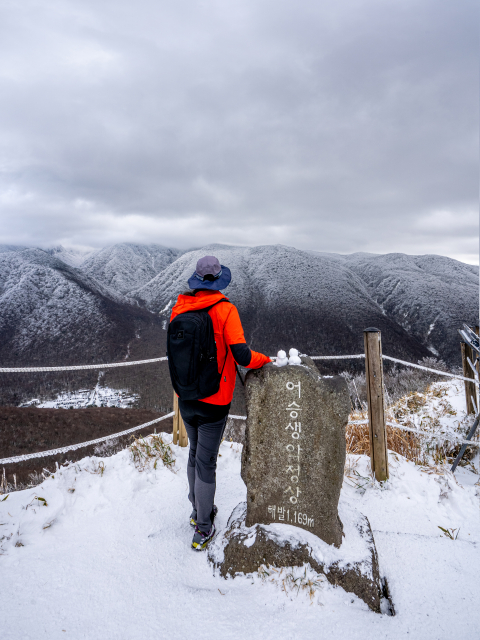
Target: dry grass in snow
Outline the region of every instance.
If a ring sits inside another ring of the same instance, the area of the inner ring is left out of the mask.
[[[135,439],[129,448],[135,466],[140,472],[152,466],[155,471],[159,460],[161,460],[164,466],[172,470],[175,464],[175,460],[170,446],[163,438],[161,434],[154,434],[146,438],[141,438]]]
[[[435,382],[427,386],[424,392],[413,391],[388,405],[386,411],[386,422],[396,422],[403,426],[426,432],[429,435],[413,433],[387,426],[387,442],[389,450],[397,453],[419,465],[444,465],[454,459],[460,448],[458,441],[465,438],[472,423],[473,416],[466,416],[463,383],[455,382]],[[347,453],[355,455],[369,454],[370,450],[368,431],[368,425],[348,425],[346,432]],[[368,419],[368,410],[356,410],[350,416],[351,421]],[[468,447],[464,459],[467,463],[476,453],[477,447]]]
[[[312,570],[309,564],[302,567],[288,567],[278,568],[270,566],[261,565],[258,570],[258,575],[263,582],[269,582],[275,584],[288,596],[303,594],[308,595],[311,605],[315,602],[320,605],[323,605],[316,597],[323,588],[327,582],[326,577]]]

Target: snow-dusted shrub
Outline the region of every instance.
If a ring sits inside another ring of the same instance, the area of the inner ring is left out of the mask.
[[[113,438],[95,446],[94,451],[94,455],[101,457],[110,457],[114,455],[125,448],[120,442],[118,438]]]
[[[384,364],[384,383],[386,404],[389,406],[408,394],[417,393],[424,393],[433,382],[445,381],[445,377],[426,371],[395,364],[391,367]],[[353,375],[347,371],[340,374],[346,379],[348,386],[353,408],[357,410],[367,409],[366,379],[364,372]],[[433,357],[428,357],[418,361],[420,365],[442,371],[449,371],[445,363]]]
[[[167,468],[171,469],[175,464],[175,459],[172,451],[170,447],[163,439],[161,434],[154,434],[146,438],[141,438],[135,439],[133,443],[129,447],[134,464],[139,471],[143,471],[153,463],[153,468],[156,469],[159,459]]]
[[[4,475],[0,480],[0,495],[8,494],[14,492],[32,488],[42,483],[45,479],[45,475],[37,472],[29,474],[27,481],[18,480],[15,473],[7,479]],[[9,478],[14,479],[11,482]]]
[[[473,422],[473,416],[466,415],[466,411],[461,409],[463,394],[463,382],[443,382],[429,384],[422,392],[416,391],[409,392],[397,399],[386,403],[386,423],[394,423],[416,431],[416,433],[387,425],[387,446],[390,451],[394,451],[418,464],[442,464],[455,458],[460,449],[460,441],[465,438]],[[348,424],[346,431],[347,452],[351,454],[369,454],[370,450],[368,424]],[[368,420],[368,411],[365,401],[361,409],[354,410],[350,416],[350,422]],[[471,446],[464,455],[463,460],[467,461],[476,455],[477,449]]]

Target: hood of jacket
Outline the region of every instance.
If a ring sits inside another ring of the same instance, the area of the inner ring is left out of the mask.
[[[177,302],[172,310],[172,315],[176,315],[190,311],[197,311],[208,307],[221,300],[230,301],[223,294],[217,291],[199,291],[194,295],[186,295],[182,294],[178,296]]]

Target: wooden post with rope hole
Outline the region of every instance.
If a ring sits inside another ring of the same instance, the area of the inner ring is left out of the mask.
[[[173,417],[173,444],[177,444],[181,447],[188,447],[188,438],[184,423],[182,418],[180,414],[178,403],[178,396],[174,391],[174,410],[175,414]]]
[[[369,432],[371,467],[377,481],[386,481],[389,477],[386,426],[385,415],[381,334],[380,330],[371,327],[364,331],[366,381],[368,408]]]
[[[477,405],[477,409],[479,408],[480,400],[480,394],[478,385],[475,385],[475,391],[476,395],[473,396],[476,400]],[[476,367],[477,375],[480,379],[480,358],[476,363]],[[477,324],[477,326],[475,326],[475,331],[478,337],[480,329],[480,328]],[[472,353],[474,358],[476,358],[477,354],[473,352]],[[472,360],[473,363],[476,360]]]

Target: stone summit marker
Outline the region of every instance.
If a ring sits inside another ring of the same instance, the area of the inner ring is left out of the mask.
[[[302,356],[302,364],[280,367],[268,365],[247,374],[245,385],[247,405],[247,418],[241,475],[247,487],[246,503],[241,503],[234,509],[225,531],[220,533],[210,546],[209,559],[223,576],[254,572],[263,564],[278,566],[300,566],[308,562],[314,570],[325,574],[329,581],[355,593],[365,601],[372,610],[379,611],[381,590],[376,549],[368,520],[354,509],[342,506],[340,519],[338,511],[346,456],[345,430],[350,410],[350,400],[346,383],[341,376],[321,377],[312,360]]]
[[[345,380],[339,376],[332,378],[321,378],[313,362],[311,366],[304,365],[277,367],[270,365],[261,369],[258,374],[247,376],[248,413],[245,442],[242,458],[242,477],[247,487],[247,506],[246,527],[258,523],[269,524],[275,522],[288,523],[310,531],[329,544],[341,546],[343,526],[338,516],[338,504],[343,478],[346,452],[345,430],[350,410],[350,400]]]

